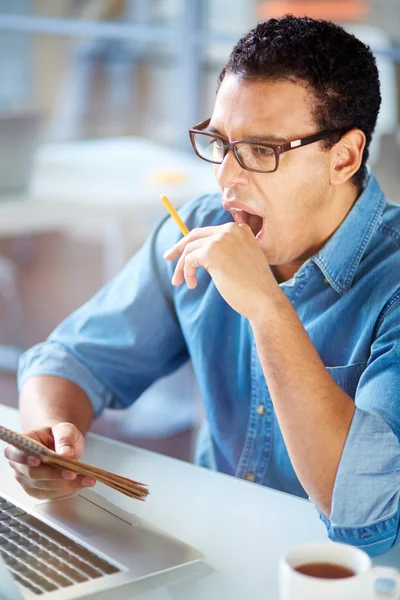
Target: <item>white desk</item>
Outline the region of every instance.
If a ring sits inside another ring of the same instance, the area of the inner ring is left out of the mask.
[[[289,547],[306,542],[326,540],[325,530],[313,506],[306,501],[252,483],[209,471],[174,459],[89,434],[87,438],[84,460],[149,483],[151,494],[145,503],[139,503],[99,484],[94,489],[119,506],[155,524],[164,530],[201,550],[205,556],[205,561],[116,590],[112,595],[113,600],[126,600],[130,598],[148,600],[278,600],[278,557]],[[19,430],[18,412],[0,405],[0,424]],[[394,550],[375,562],[400,567],[400,553]],[[2,481],[6,476],[10,486],[18,486],[10,473],[10,469],[1,453],[0,472]],[[99,600],[109,600],[109,594],[95,596]]]
[[[37,152],[34,171],[30,188],[26,194],[15,196],[8,194],[0,195],[0,235],[7,236],[75,228],[85,229],[89,236],[91,229],[100,230],[106,248],[104,271],[106,281],[121,269],[126,259],[126,249],[128,234],[133,231],[141,244],[155,222],[166,212],[160,201],[160,193],[168,194],[173,204],[179,205],[199,195],[217,190],[212,165],[200,160],[193,153],[174,150],[143,138],[126,137],[113,139],[95,140],[43,145]]]

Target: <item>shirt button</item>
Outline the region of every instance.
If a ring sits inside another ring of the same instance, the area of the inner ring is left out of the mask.
[[[244,479],[248,481],[253,482],[255,481],[255,477],[253,472],[248,472],[244,477]]]
[[[264,415],[266,411],[266,409],[264,405],[261,404],[257,406],[256,411],[258,415]]]

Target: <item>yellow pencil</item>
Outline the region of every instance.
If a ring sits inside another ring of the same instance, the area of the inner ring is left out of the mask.
[[[174,207],[166,196],[161,194],[161,200],[172,218],[175,222],[184,236],[188,235],[189,231],[185,224],[182,220]]]

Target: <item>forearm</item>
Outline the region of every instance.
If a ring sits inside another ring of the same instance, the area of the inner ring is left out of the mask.
[[[54,425],[61,422],[68,422],[73,424],[84,434],[91,426],[94,414],[91,402],[82,389],[73,382],[63,378],[54,376],[35,376],[26,380],[22,387],[19,400],[21,419],[24,430],[39,428]]]
[[[265,311],[250,322],[253,330],[261,364],[291,461],[298,477],[308,494],[323,513],[330,517],[332,496],[338,466],[355,409],[353,400],[334,382],[325,368],[316,350],[287,298],[283,295],[268,302]]]

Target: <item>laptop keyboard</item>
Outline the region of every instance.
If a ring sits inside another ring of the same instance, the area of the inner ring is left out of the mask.
[[[119,572],[118,568],[54,529],[0,496],[0,554],[14,578],[21,586],[38,595],[102,577]]]

